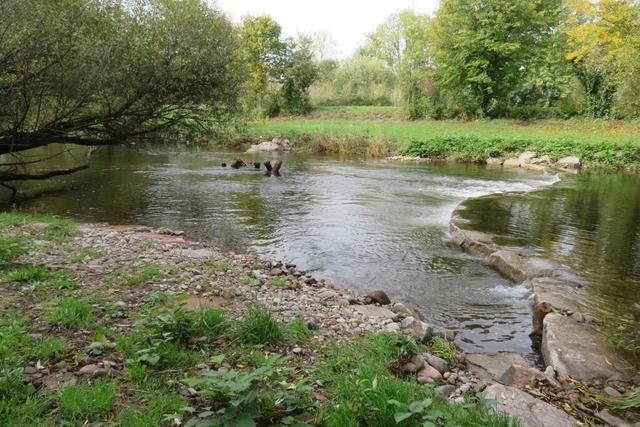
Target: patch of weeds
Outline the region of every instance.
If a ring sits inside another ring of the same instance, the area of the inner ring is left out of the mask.
[[[76,263],[84,261],[88,259],[93,259],[102,258],[105,256],[103,252],[99,250],[92,248],[86,247],[81,248],[68,258],[71,263]]]
[[[440,337],[435,337],[432,341],[430,345],[430,351],[434,354],[447,361],[450,366],[454,366],[456,362],[458,351],[455,344],[445,339]]]
[[[78,234],[78,230],[76,225],[73,222],[54,217],[44,217],[39,219],[46,224],[42,229],[40,233],[40,239],[61,243],[69,241],[70,239]]]
[[[245,315],[238,325],[237,338],[241,341],[248,344],[271,344],[277,342],[282,338],[283,334],[279,325],[269,312],[261,309],[253,308]]]
[[[269,281],[269,283],[270,285],[276,287],[286,287],[290,285],[290,281],[284,278],[274,278]]]
[[[12,236],[0,234],[0,266],[8,264],[16,260],[20,256],[28,252],[29,250],[29,246],[25,245],[23,239],[19,237]]]
[[[35,342],[36,343],[25,352],[26,357],[33,360],[45,361],[51,358],[65,353],[68,347],[66,342],[64,340],[54,337],[47,337]]]
[[[44,320],[48,323],[56,325],[63,328],[83,328],[88,326],[93,321],[94,317],[91,305],[84,301],[71,298],[66,298],[58,301],[56,308],[50,310],[44,314]]]
[[[139,391],[136,397],[139,403],[135,408],[127,408],[121,412],[118,418],[118,425],[125,427],[143,427],[164,425],[163,422],[166,418],[178,413],[180,409],[186,406],[185,398],[178,394],[164,389],[158,385],[150,390]],[[179,425],[174,423],[170,425]]]
[[[204,262],[204,266],[205,265],[211,268],[215,271],[226,272],[231,272],[238,271],[238,267],[231,261],[227,259],[223,258],[215,257],[211,257]]]
[[[418,384],[413,377],[409,378],[396,376],[394,368],[398,361],[414,350],[415,343],[398,334],[385,333],[363,337],[354,342],[336,343],[328,347],[319,366],[318,375],[327,388],[326,394],[333,397],[324,403],[319,416],[320,424],[327,426],[391,426],[399,424],[408,426],[457,425],[508,426],[513,425],[507,417],[495,415],[486,407],[481,399],[470,400],[463,405],[452,405],[448,402],[435,396],[432,388]]]
[[[297,317],[287,325],[285,329],[286,335],[292,338],[296,342],[306,342],[312,334],[303,318]]]
[[[0,276],[0,282],[33,282],[43,280],[47,276],[47,272],[44,267],[40,266],[32,265],[24,265],[8,270],[4,272]]]
[[[116,280],[117,284],[131,287],[140,286],[165,274],[163,270],[156,266],[147,266],[138,269],[135,271],[129,274],[120,271],[116,273]]]
[[[635,388],[620,398],[616,399],[611,399],[609,403],[613,408],[620,410],[629,410],[635,411],[640,410],[640,388]]]
[[[205,307],[201,307],[196,313],[198,324],[198,328],[201,332],[205,332],[209,336],[218,336],[224,329],[227,325],[227,321],[222,311]]]
[[[187,425],[193,426],[238,425],[273,425],[286,420],[292,421],[289,417],[305,411],[309,404],[308,395],[312,389],[305,381],[292,381],[293,370],[276,366],[283,360],[282,356],[275,355],[266,358],[263,365],[255,369],[247,371],[239,371],[223,368],[216,370],[209,370],[200,376],[183,380],[186,385],[196,388],[201,396],[215,406],[207,410],[197,411],[197,417],[189,421]],[[307,425],[302,422],[296,425]]]
[[[116,392],[114,384],[108,381],[100,381],[90,385],[74,385],[68,386],[61,390],[58,399],[61,412],[67,419],[80,421],[91,420],[95,420],[99,416],[108,414],[111,410],[115,402]]]
[[[248,276],[245,276],[243,279],[243,284],[252,286],[258,283],[258,281],[252,277]]]

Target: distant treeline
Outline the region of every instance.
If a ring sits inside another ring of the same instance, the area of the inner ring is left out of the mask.
[[[310,89],[314,103],[328,105],[400,105],[408,118],[461,118],[504,117],[522,119],[584,115],[609,118],[632,118],[640,115],[640,2],[632,0],[573,0],[441,0],[439,9],[433,17],[406,11],[393,14],[370,34],[367,41],[352,58],[342,61],[324,59],[318,62],[319,78]]]
[[[326,59],[331,38],[324,34],[284,38],[281,26],[268,16],[246,16],[238,24],[206,0],[1,0],[0,11],[0,156],[56,142],[90,145],[113,144],[137,138],[164,137],[193,138],[226,129],[230,123],[253,117],[304,114],[311,109],[312,101],[328,104],[401,105],[408,118],[536,117],[586,115],[597,117],[630,118],[640,115],[640,2],[632,0],[443,0],[434,17],[407,11],[398,12],[379,25],[353,57],[342,62]],[[24,163],[20,158],[0,163],[0,182],[20,175],[15,166]]]

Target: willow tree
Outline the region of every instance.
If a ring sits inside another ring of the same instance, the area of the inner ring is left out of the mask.
[[[225,16],[200,0],[3,0],[0,4],[0,153],[0,182],[48,177],[83,169],[87,164],[64,170],[27,171],[24,166],[44,159],[30,157],[28,162],[22,153],[27,150],[56,143],[90,146],[118,144],[134,139],[147,138],[174,128],[197,128],[224,124],[235,104],[238,84],[233,62],[235,43],[234,29]]]

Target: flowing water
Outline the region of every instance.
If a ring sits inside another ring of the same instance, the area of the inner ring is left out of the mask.
[[[188,237],[207,241],[226,249],[241,250],[248,248],[266,257],[289,261],[338,286],[363,291],[384,288],[393,298],[417,305],[429,320],[460,331],[456,342],[466,351],[517,351],[532,354],[528,331],[530,327],[529,291],[523,286],[511,283],[486,266],[483,259],[464,253],[448,242],[447,227],[453,209],[465,199],[494,193],[531,191],[555,183],[557,176],[497,170],[471,165],[413,165],[288,154],[281,177],[268,177],[249,168],[234,170],[219,166],[236,156],[230,153],[188,149],[168,151],[145,148],[129,149],[117,147],[100,151],[89,171],[23,187],[28,196],[20,199],[16,206],[27,211],[58,214],[86,221],[161,226],[186,230]],[[582,198],[573,199],[574,181],[530,194],[526,197],[510,196],[483,198],[470,202],[467,213],[478,227],[502,233],[507,238],[538,247],[551,256],[561,255],[579,268],[600,251],[602,264],[610,257],[617,258],[622,276],[630,269],[633,273],[615,287],[637,290],[640,184],[624,186],[635,191],[633,201],[625,198],[625,238],[633,240],[635,247],[623,241],[615,251],[593,234],[583,234],[583,230],[606,221],[606,214],[616,214],[616,200],[595,220],[586,213],[580,218]],[[243,155],[244,160],[265,161],[270,155]],[[583,202],[597,210],[601,200],[587,197]],[[584,240],[593,241],[593,249],[574,249]],[[578,180],[588,190],[594,183]],[[576,214],[563,220],[566,210]],[[609,222],[616,223],[620,217],[612,216]],[[608,195],[605,182],[601,190]]]

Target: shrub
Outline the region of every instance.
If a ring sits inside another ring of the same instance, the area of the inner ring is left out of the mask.
[[[22,239],[13,236],[1,235],[0,233],[0,266],[7,264],[17,259],[21,255],[27,252],[27,247],[23,243]]]

